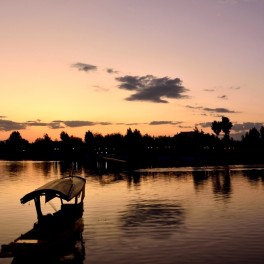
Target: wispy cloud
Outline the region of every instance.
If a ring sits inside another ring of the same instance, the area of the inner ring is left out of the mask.
[[[63,121],[51,121],[53,122],[49,123],[48,127],[52,129],[64,129],[65,128],[65,124],[64,126]]]
[[[120,72],[116,70],[115,70],[112,68],[108,68],[106,69],[107,73],[112,74],[117,74]]]
[[[108,122],[97,122],[98,125],[104,125],[102,126],[112,125],[114,123]]]
[[[88,72],[92,71],[96,71],[98,70],[98,66],[86,63],[78,62],[76,63],[75,63],[71,65],[73,68],[77,68],[80,71]],[[108,72],[106,73],[111,74],[117,74],[120,72],[112,68],[108,67],[104,69],[101,70]]]
[[[228,88],[232,90],[238,90],[242,88],[239,86],[232,86],[230,87]]]
[[[196,106],[187,105],[186,108],[195,109],[202,110],[203,108],[204,107]]]
[[[158,103],[168,103],[168,101],[162,98],[178,99],[187,98],[189,97],[183,94],[189,90],[182,86],[182,81],[178,78],[172,79],[168,77],[158,78],[152,75],[140,76],[135,76],[128,75],[121,77],[117,77],[116,80],[121,83],[118,87],[129,91],[134,91],[136,92],[129,97],[125,100],[132,101],[148,101]]]
[[[204,91],[209,92],[213,92],[217,90],[213,89],[204,89]]]
[[[228,96],[226,95],[222,95],[217,97],[220,99],[227,100],[228,98]]]
[[[96,71],[97,70],[97,66],[89,64],[78,62],[74,64],[72,64],[72,67],[76,68],[80,71],[88,72],[92,71]]]
[[[150,125],[178,125],[182,123],[183,122],[177,121],[154,121],[142,123],[135,122],[127,123],[115,123],[103,121],[93,122],[94,121],[80,120],[54,120],[50,122],[41,122],[41,120],[32,121],[28,121],[20,123],[9,120],[1,120],[0,118],[0,131],[7,131],[22,130],[27,128],[28,127],[46,127],[52,129],[63,129],[68,127],[71,128],[84,127],[88,127],[98,125],[106,126],[111,125],[124,125],[129,126]]]
[[[212,122],[204,122],[202,123],[198,123],[194,125],[199,126],[201,126],[203,128],[210,128],[212,124]]]
[[[1,118],[0,123],[0,131],[6,131],[19,130],[26,129],[27,125],[24,123],[20,123],[9,120],[2,120]]]
[[[196,106],[187,105],[186,108],[197,110],[199,110],[212,113],[237,113],[239,113],[233,110],[230,110],[226,108],[220,108],[222,107],[216,108],[210,108],[206,107]]]
[[[50,124],[43,122],[42,122],[39,120],[35,121],[27,121],[25,124],[28,126],[47,126]]]
[[[94,85],[93,87],[95,88],[94,91],[99,92],[105,92],[109,91],[109,89],[102,87],[98,85]]]
[[[127,123],[114,123],[102,121],[97,122],[82,120],[56,120],[49,122],[41,122],[41,120],[21,122],[17,122],[9,120],[4,120],[0,119],[0,131],[8,132],[9,131],[23,130],[30,126],[36,126],[40,127],[41,126],[46,127],[52,129],[62,129],[82,127],[88,127],[98,125],[106,126],[111,125],[116,125],[114,126],[122,125],[129,126],[127,127],[134,126],[147,125],[151,126],[168,125],[175,125],[180,128],[187,129],[191,129],[194,127],[190,126],[183,125],[183,122],[179,121],[172,121],[164,120],[154,121],[142,123],[135,122]],[[247,132],[254,127],[259,130],[263,125],[264,127],[264,122],[251,122],[237,123],[232,121],[233,122],[233,126],[231,130],[231,136],[235,139],[241,139],[241,136]],[[195,126],[210,129],[213,121],[212,122],[196,123]],[[226,109],[218,108],[213,109],[209,108],[207,109],[211,111],[217,111],[215,112],[220,113],[235,112]],[[220,114],[216,117],[223,117]],[[190,108],[196,108],[191,106],[190,106]]]
[[[260,129],[264,124],[264,122],[255,122],[257,123],[251,122],[247,122],[243,123],[239,123],[233,124],[232,130],[236,131],[237,132],[246,131],[253,128],[254,126],[256,129]]]
[[[144,125],[148,123],[143,123],[135,122],[127,123],[119,122],[115,124],[118,125],[122,125],[131,126],[135,126]]]
[[[35,126],[39,127],[43,126],[44,127],[48,127],[52,129],[57,129],[66,127],[61,125],[61,123],[64,121],[53,121],[48,123],[44,122],[40,122],[42,121],[38,119],[39,120],[33,121],[28,121],[23,124],[27,126],[33,126],[31,127]]]
[[[172,121],[152,121],[148,124],[151,125],[178,125],[182,123],[183,122],[176,121],[178,122]]]
[[[212,112],[217,113],[237,113],[236,111],[230,110],[226,108],[203,108],[204,111]]]
[[[74,120],[70,121],[65,121],[63,122],[66,126],[71,127],[76,127],[89,126],[93,126],[97,124],[97,123],[90,121],[85,121]]]

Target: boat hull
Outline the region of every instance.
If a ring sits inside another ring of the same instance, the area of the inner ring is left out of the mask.
[[[69,225],[60,232],[56,234],[48,234],[46,238],[38,239],[36,235],[35,236],[32,234],[37,234],[34,229],[34,228],[25,234],[24,234],[19,237],[13,242],[7,245],[2,245],[2,255],[6,254],[6,257],[11,257],[9,256],[18,257],[24,256],[25,257],[55,255],[62,255],[74,249],[76,244],[82,240],[82,234],[84,226],[82,217],[77,220],[77,221]]]

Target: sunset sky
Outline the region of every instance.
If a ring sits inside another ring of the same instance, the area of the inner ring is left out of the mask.
[[[86,131],[104,134],[118,133],[125,134],[128,128],[140,130],[141,134],[172,136],[181,131],[191,131],[196,127],[212,134],[210,126],[214,120],[220,121],[222,116],[227,116],[233,124],[232,134],[242,134],[254,127],[259,128],[264,122],[264,0],[0,0],[0,31],[1,35],[0,86],[1,95],[0,114],[0,140],[6,140],[13,131],[19,131],[23,138],[31,142],[47,133],[54,140],[60,138],[60,133],[64,131],[71,135],[83,138]]]

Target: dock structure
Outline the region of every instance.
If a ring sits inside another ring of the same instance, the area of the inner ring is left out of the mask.
[[[124,163],[124,164],[128,162],[125,160],[108,157],[103,157],[105,156],[101,157],[101,159],[108,161],[111,161],[119,163]]]

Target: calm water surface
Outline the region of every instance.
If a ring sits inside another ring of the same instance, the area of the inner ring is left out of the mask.
[[[84,215],[84,229],[83,236],[85,244],[85,258],[82,264],[125,263],[157,263],[264,263],[264,166],[256,166],[204,167],[160,168],[144,169],[129,173],[114,173],[93,171],[75,163],[77,175],[81,175],[87,179]],[[26,193],[53,179],[70,174],[70,167],[63,163],[55,162],[33,162],[29,161],[19,162],[0,161],[0,244],[6,244],[32,227],[36,219],[34,203],[24,205],[20,204],[20,198]],[[0,263],[11,263],[12,259],[0,259]],[[48,212],[54,210],[48,203],[44,209]]]

